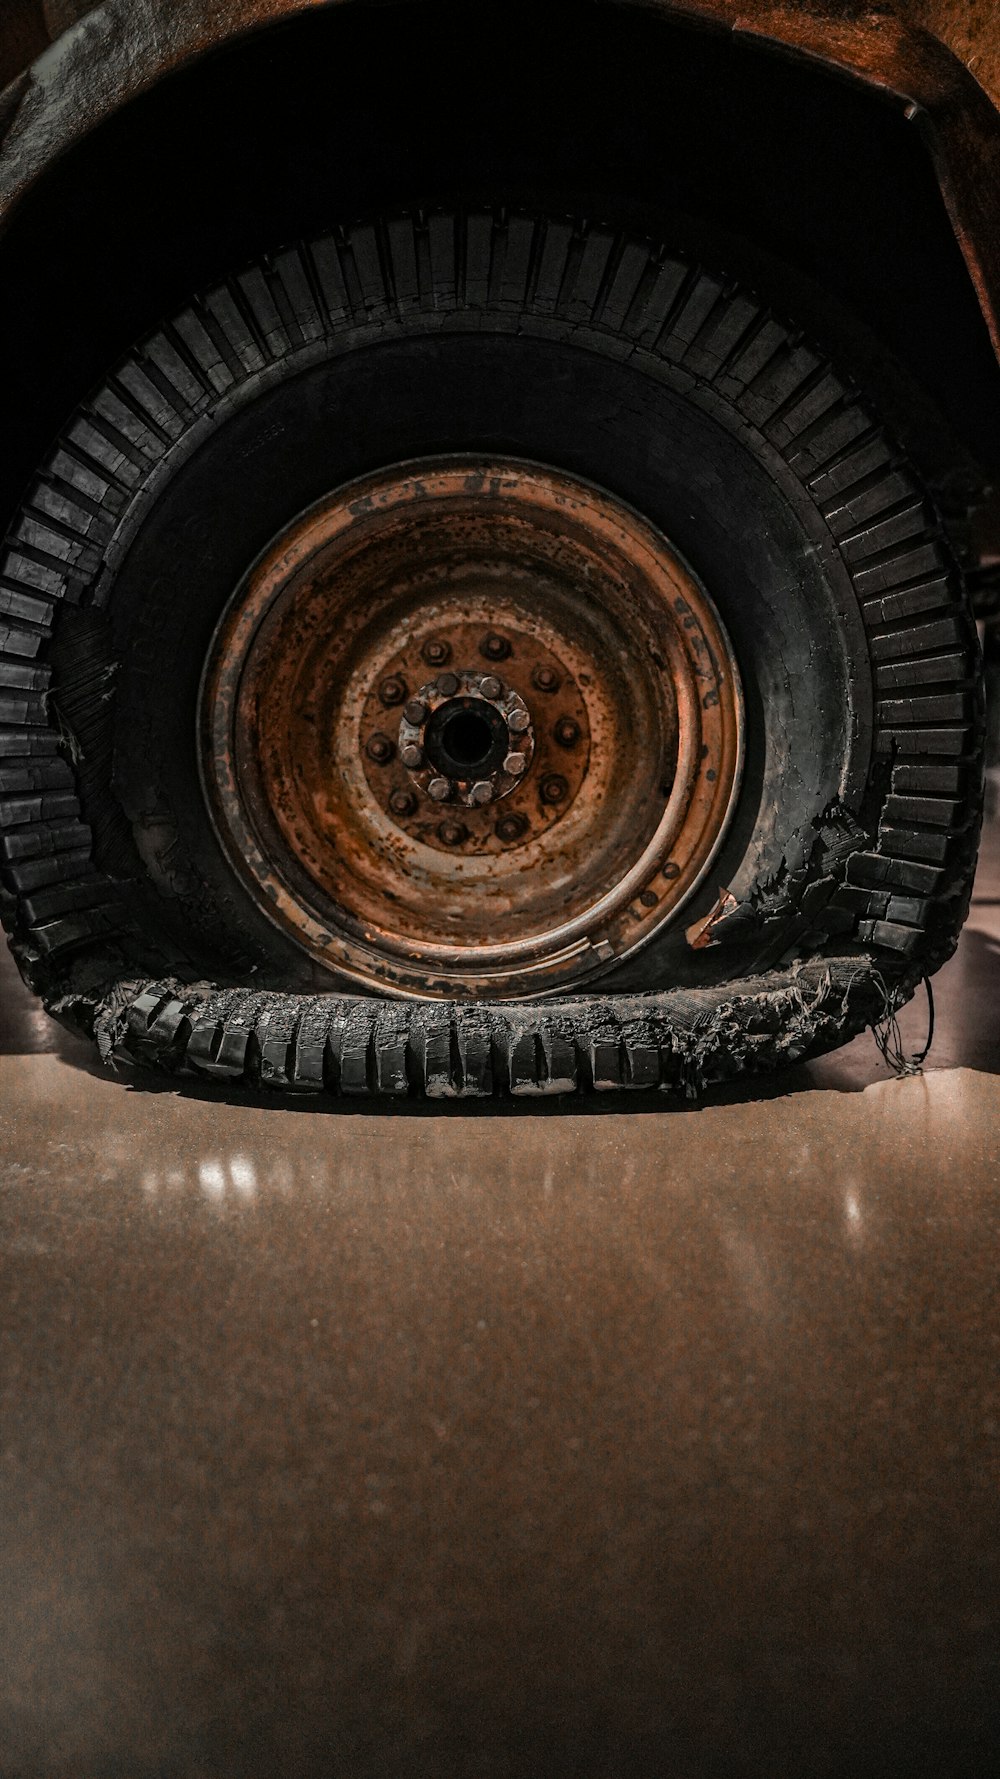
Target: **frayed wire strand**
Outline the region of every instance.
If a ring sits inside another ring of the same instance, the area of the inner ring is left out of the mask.
[[[873,1028],[875,1042],[886,1064],[897,1077],[904,1078],[920,1074],[932,1046],[935,1028],[935,1007],[930,977],[925,975],[923,979],[928,1005],[928,1029],[926,1041],[919,1052],[909,1056],[905,1052],[897,1018],[898,1005],[894,991],[881,984],[885,998],[885,1015]]]

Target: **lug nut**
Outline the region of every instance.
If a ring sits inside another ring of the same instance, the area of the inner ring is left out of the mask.
[[[568,749],[574,747],[579,739],[580,733],[579,725],[570,716],[562,716],[554,726],[554,738],[560,746]]]
[[[525,709],[516,708],[507,716],[507,725],[509,730],[514,733],[522,733],[528,729],[530,721],[529,713]]]
[[[383,765],[391,760],[395,752],[394,744],[388,736],[381,732],[374,732],[366,744],[366,752],[369,758],[378,764]]]
[[[423,763],[423,750],[418,744],[410,742],[403,745],[400,751],[400,757],[403,764],[410,769],[419,769]]]
[[[483,697],[490,700],[497,700],[501,697],[503,690],[502,682],[495,676],[486,674],[480,682],[480,692]]]
[[[518,752],[510,752],[503,761],[504,769],[510,776],[519,777],[524,773],[526,766],[525,756]]]
[[[552,693],[559,689],[560,681],[556,672],[550,667],[546,665],[538,665],[532,675],[532,684],[539,690],[546,693]]]
[[[507,639],[495,633],[488,633],[482,640],[480,644],[480,651],[485,658],[492,661],[499,661],[508,658],[511,653],[511,645]]]
[[[403,714],[407,722],[415,727],[421,725],[427,716],[427,705],[420,699],[413,699],[406,704]]]
[[[445,697],[452,697],[458,690],[459,682],[457,677],[452,671],[439,675],[436,683],[438,692]]]
[[[429,796],[436,801],[442,801],[448,798],[452,789],[450,781],[443,777],[434,777],[429,782],[427,787]]]
[[[393,675],[386,678],[380,685],[379,694],[382,703],[389,707],[397,705],[407,697],[407,688],[406,683],[400,675]]]
[[[484,805],[492,799],[493,793],[493,788],[490,780],[481,780],[473,783],[469,793],[470,802],[477,806]]]
[[[568,793],[568,782],[561,774],[548,774],[542,781],[540,788],[540,795],[543,802],[549,804],[555,804],[564,800]]]
[[[392,813],[400,817],[406,817],[413,814],[417,806],[416,796],[411,792],[404,790],[394,790],[389,799],[389,808]]]
[[[451,847],[461,845],[467,837],[468,831],[463,823],[452,821],[445,821],[438,825],[437,833],[439,838],[444,845]]]
[[[433,667],[443,666],[450,658],[452,650],[449,643],[440,639],[430,639],[423,644],[421,651],[422,657],[427,664]]]
[[[500,818],[495,825],[495,832],[498,839],[505,843],[510,843],[520,838],[528,826],[525,816],[518,814],[509,814]]]

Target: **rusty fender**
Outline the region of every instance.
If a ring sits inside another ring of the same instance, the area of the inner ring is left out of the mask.
[[[734,37],[774,45],[883,93],[906,113],[923,138],[996,350],[1000,349],[1000,9],[986,5],[972,8],[962,0],[888,0],[863,8],[848,0],[629,0],[670,16],[729,30]],[[0,97],[0,225],[45,168],[103,121],[167,76],[235,37],[339,1],[336,0],[137,0],[6,0],[0,31],[0,79],[7,83]],[[366,4],[369,0],[339,0],[341,4]]]

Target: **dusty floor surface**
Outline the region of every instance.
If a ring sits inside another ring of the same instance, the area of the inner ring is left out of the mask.
[[[327,1779],[564,1779],[989,1774],[1000,1759],[1000,1391],[997,1244],[1000,1233],[1000,838],[992,832],[961,952],[937,980],[938,1038],[922,1078],[890,1079],[870,1038],[756,1091],[729,1092],[696,1108],[644,1102],[425,1113],[244,1105],[107,1075],[35,1009],[4,960],[0,1070],[0,1336],[0,1771],[5,1779]],[[903,1022],[916,1045],[927,1013],[920,1001]]]

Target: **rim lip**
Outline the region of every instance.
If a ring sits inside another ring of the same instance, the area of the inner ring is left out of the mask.
[[[238,859],[220,816],[218,790],[207,771],[207,755],[216,758],[214,743],[220,727],[219,714],[209,712],[208,691],[215,673],[219,641],[235,623],[247,589],[265,563],[282,564],[285,580],[316,552],[317,542],[309,540],[316,516],[349,506],[351,494],[393,470],[401,481],[460,465],[472,472],[478,466],[502,464],[529,474],[555,475],[618,507],[657,554],[665,548],[696,588],[725,645],[733,703],[735,755],[728,798],[719,815],[712,844],[696,874],[658,922],[628,945],[604,957],[588,930],[643,888],[664,849],[664,839],[683,817],[691,792],[695,743],[689,728],[680,731],[676,773],[661,819],[638,859],[600,899],[569,921],[520,941],[463,948],[406,939],[407,960],[437,968],[440,975],[466,975],[473,959],[522,976],[552,968],[590,950],[594,963],[564,986],[572,989],[609,974],[664,934],[703,885],[726,838],[741,791],[745,761],[745,699],[734,649],[716,604],[681,550],[631,503],[584,476],[505,451],[499,460],[480,451],[439,453],[406,459],[355,476],[301,510],[254,558],[218,615],[199,678],[195,723],[199,779],[213,829],[225,858],[252,894],[262,881],[247,865],[253,853],[266,873],[273,870],[248,814],[241,822],[244,851]],[[316,909],[296,903],[306,922],[293,927],[270,897],[253,894],[254,906],[277,930],[325,969],[385,998],[421,1000],[433,1004],[447,997],[386,980],[374,985],[363,969],[339,952],[349,941],[329,930]],[[504,989],[503,994],[476,993],[479,973],[467,985],[470,1001],[551,999],[560,985]],[[243,658],[285,590],[277,579],[265,602],[255,614]],[[361,922],[350,921],[367,953],[377,962],[386,955],[371,944]],[[234,711],[224,712],[223,725],[231,737]],[[314,947],[303,936],[308,932],[317,942]]]

